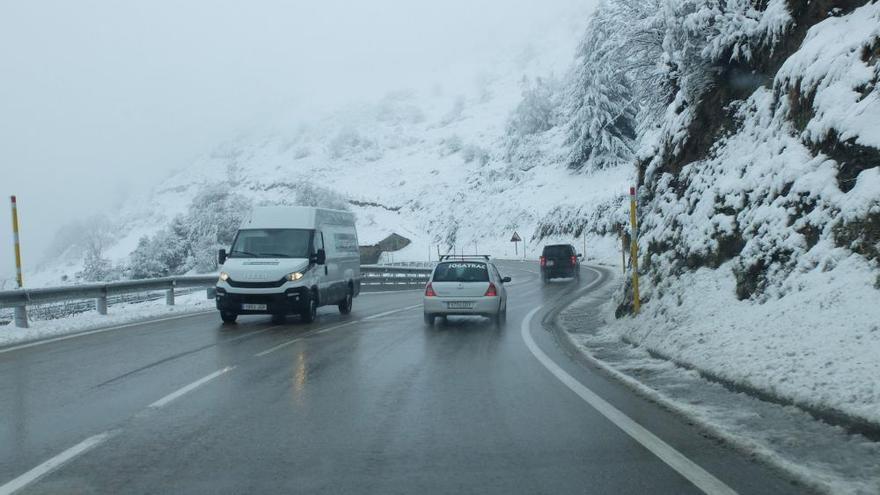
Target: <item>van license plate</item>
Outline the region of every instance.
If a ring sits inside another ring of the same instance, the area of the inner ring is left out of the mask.
[[[267,305],[265,304],[242,304],[242,310],[250,310],[252,311],[267,310]]]
[[[555,262],[554,260],[547,260],[546,265],[549,266],[554,266]]]
[[[473,302],[457,301],[447,302],[447,309],[472,309],[473,305]]]

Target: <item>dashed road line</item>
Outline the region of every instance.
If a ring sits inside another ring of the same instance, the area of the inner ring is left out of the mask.
[[[344,327],[394,314],[421,307],[421,304],[410,306],[373,315],[356,320],[313,331],[307,332],[297,337],[255,354],[256,357],[262,357],[312,336],[329,332]]]
[[[92,436],[73,446],[1,486],[0,487],[0,495],[10,495],[60,467],[74,458],[94,448],[104,442],[112,436],[113,432],[106,432]]]
[[[230,371],[236,367],[234,366],[229,366],[208,375],[185,386],[165,396],[149,405],[148,408],[152,409],[161,408],[175,400],[205,384],[206,383]]]

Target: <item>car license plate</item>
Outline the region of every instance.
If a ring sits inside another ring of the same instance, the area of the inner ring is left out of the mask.
[[[265,304],[242,304],[242,310],[267,310],[267,305]]]
[[[554,260],[547,260],[546,265],[549,266],[554,266],[555,262]]]
[[[470,309],[474,306],[472,302],[460,301],[451,301],[447,303],[447,309]]]

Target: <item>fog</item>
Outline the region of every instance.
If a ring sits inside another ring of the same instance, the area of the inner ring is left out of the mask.
[[[199,154],[246,129],[294,115],[304,119],[321,108],[378,97],[390,90],[459,84],[514,46],[521,46],[539,29],[549,29],[579,2],[572,0],[417,1],[413,0],[245,2],[207,0],[186,2],[4,1],[0,2],[0,185],[6,212],[0,218],[0,278],[10,276],[12,264],[8,195],[18,194],[26,269],[35,265],[57,228],[70,220],[113,210],[133,194],[143,191],[174,170],[182,168]]]

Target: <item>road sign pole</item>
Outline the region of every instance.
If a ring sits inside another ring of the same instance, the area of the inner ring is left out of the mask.
[[[11,201],[12,223],[13,232],[14,252],[16,271],[16,280],[19,289],[23,289],[23,275],[21,257],[17,203],[16,195],[11,195]],[[16,306],[14,309],[14,320],[16,327],[23,328],[28,328],[28,323],[26,306]]]
[[[517,258],[519,257],[518,252],[518,242],[522,241],[524,244],[524,254],[525,252],[525,241],[521,239],[521,238],[518,233],[519,232],[514,231],[514,232],[510,240],[510,241],[514,243],[515,247],[515,255]]]
[[[632,266],[633,298],[633,308],[635,315],[639,314],[640,308],[639,282],[638,271],[637,215],[636,211],[637,205],[636,187],[630,187],[630,205],[631,209],[630,213],[631,229],[631,252],[630,254]]]

